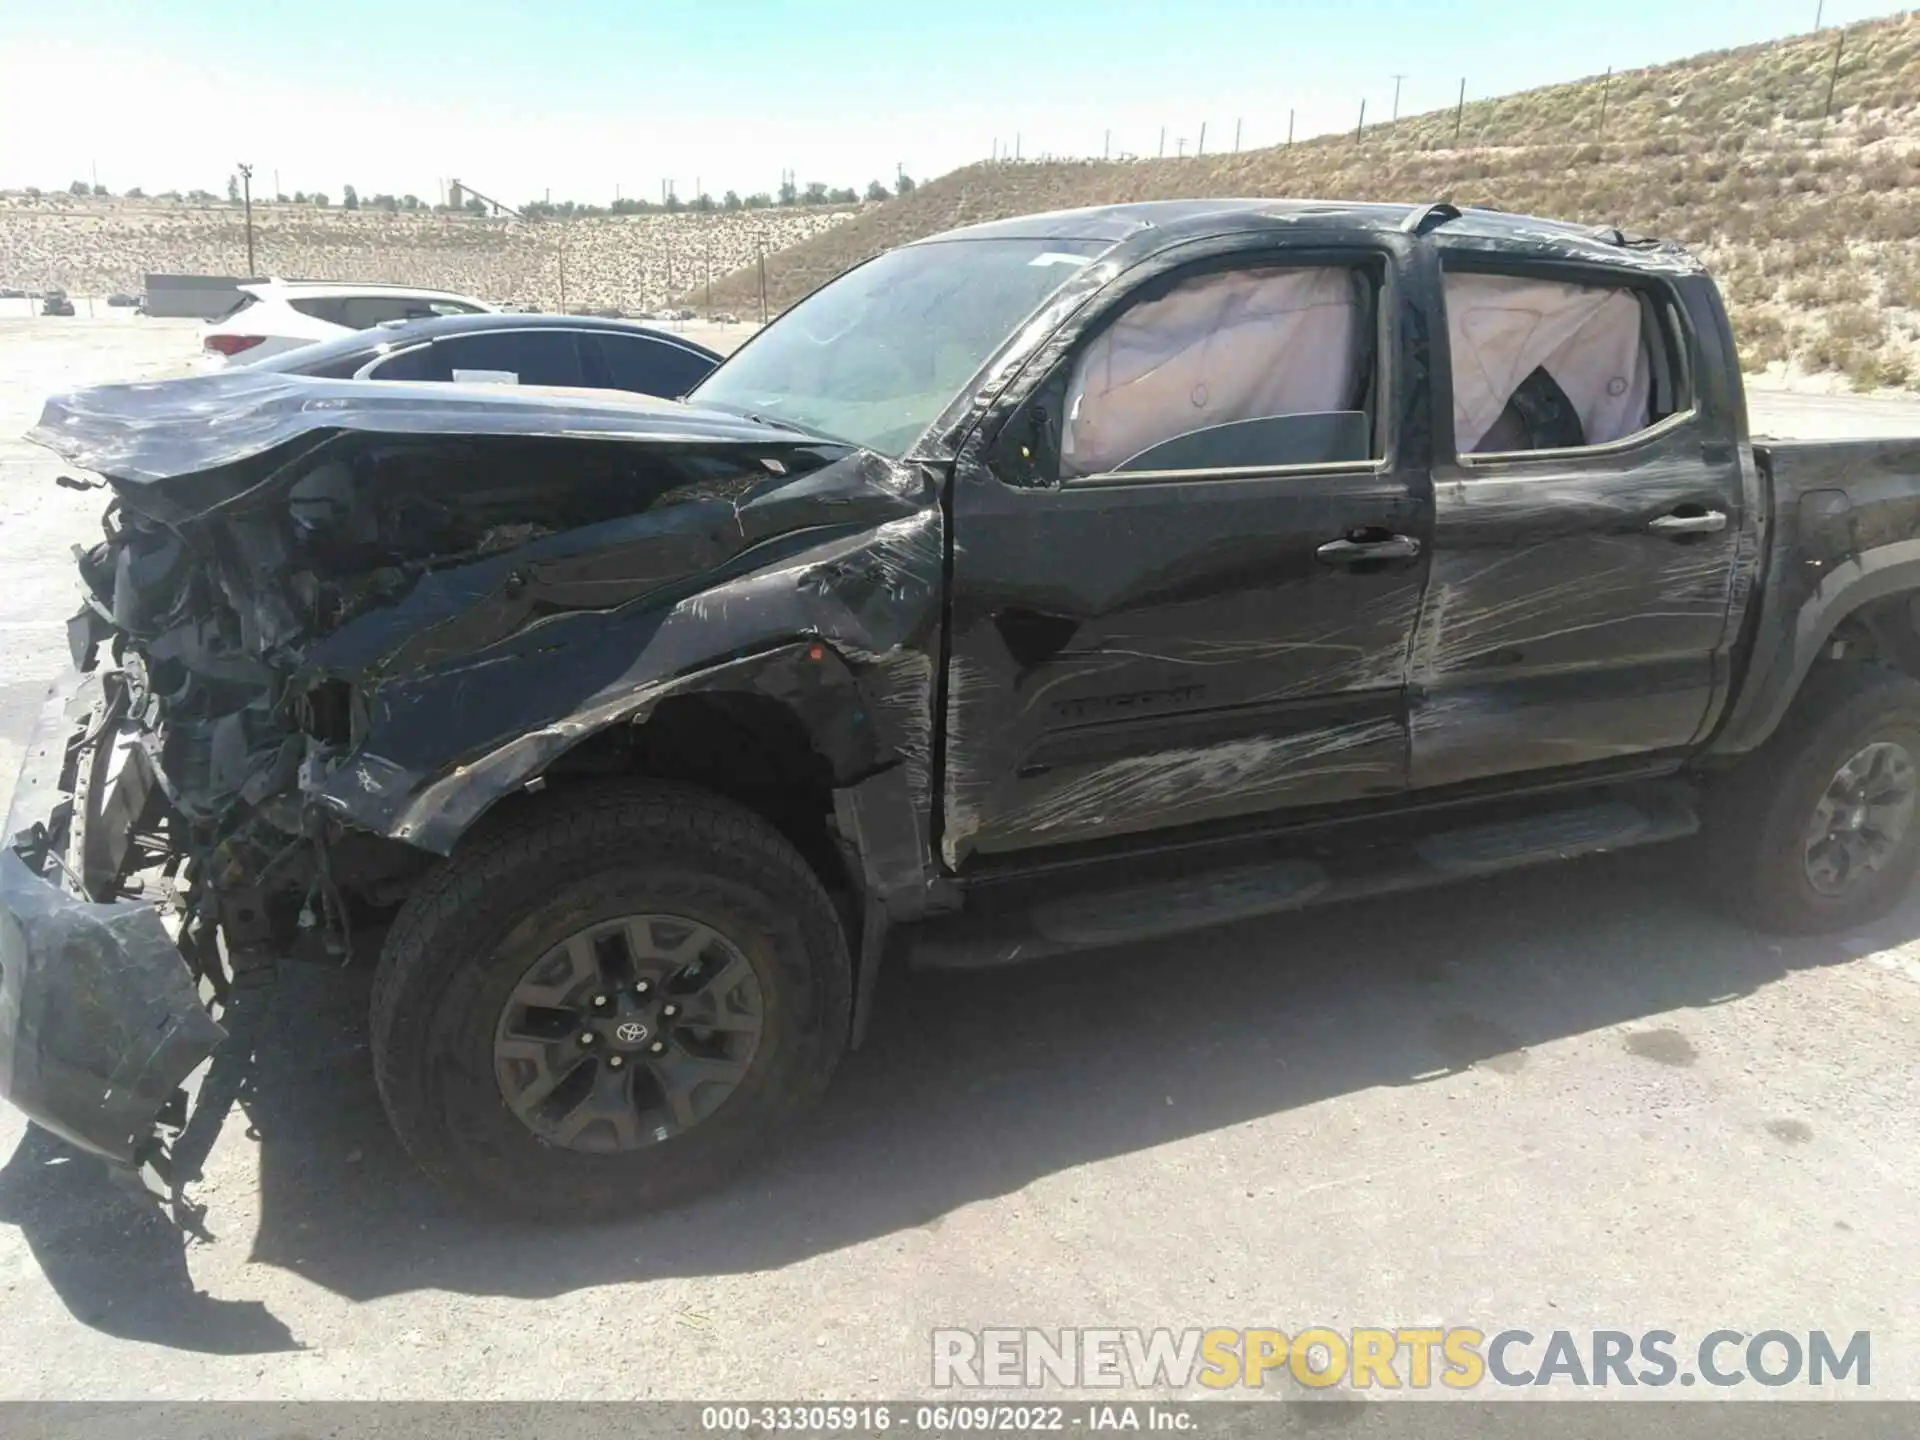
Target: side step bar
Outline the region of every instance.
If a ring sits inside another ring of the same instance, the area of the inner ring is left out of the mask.
[[[1205,870],[1180,878],[1131,883],[1096,877],[1084,888],[1065,894],[1043,885],[1025,902],[1016,894],[994,896],[991,909],[970,907],[948,920],[931,923],[912,938],[909,959],[915,967],[949,969],[983,968],[1076,950],[1111,946],[1305,908],[1310,905],[1343,902],[1596,853],[1687,837],[1700,827],[1685,786],[1645,786],[1629,800],[1613,799],[1409,836],[1395,844],[1338,854],[1279,854]]]

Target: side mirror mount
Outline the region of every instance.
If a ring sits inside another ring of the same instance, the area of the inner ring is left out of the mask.
[[[991,466],[1005,483],[1027,488],[1050,485],[1058,480],[1065,382],[1053,379],[1028,398],[1009,418],[991,448]]]

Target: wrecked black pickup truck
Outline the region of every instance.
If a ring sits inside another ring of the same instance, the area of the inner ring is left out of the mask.
[[[1920,850],[1920,440],[1765,445],[1750,441],[1732,336],[1712,282],[1681,248],[1615,231],[1432,206],[1206,201],[1122,206],[991,223],[894,250],[829,283],[747,344],[683,402],[234,374],[91,390],[50,401],[34,437],[110,488],[105,540],[83,554],[71,674],[28,758],[0,862],[0,1082],[34,1119],[123,1168],[161,1162],[230,987],[289,957],[378,960],[370,1033],[380,1091],[406,1148],[439,1180],[506,1208],[556,1217],[684,1197],[770,1147],[859,1039],[888,962],[979,967],[1705,832],[1693,848],[1724,900],[1758,926],[1803,932],[1850,926],[1896,903]]]

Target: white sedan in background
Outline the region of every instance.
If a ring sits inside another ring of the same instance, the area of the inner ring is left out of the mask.
[[[326,283],[274,279],[237,285],[241,298],[233,308],[209,323],[202,344],[202,365],[209,369],[249,364],[259,359],[390,322],[455,315],[497,313],[498,307],[466,295],[399,285]]]

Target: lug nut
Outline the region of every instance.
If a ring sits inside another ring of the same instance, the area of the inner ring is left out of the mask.
[[[593,1033],[589,1031],[581,1033],[578,1038],[578,1043],[583,1046],[591,1046],[594,1042],[595,1038]]]
[[[603,1008],[607,1006],[609,1002],[609,997],[603,994],[594,996],[592,1002],[593,1006],[597,1008]]]
[[[651,987],[649,982],[645,980],[639,980],[634,987],[636,995],[644,995],[649,993]]]
[[[669,1004],[662,1008],[661,1013],[663,1017],[671,1018],[677,1015],[678,1011],[677,1006]]]
[[[609,1057],[608,1064],[610,1068],[615,1069],[621,1068],[624,1064],[624,1058],[618,1054],[614,1054]]]
[[[651,1053],[656,1054],[664,1053],[666,1047],[663,1041],[654,1041],[649,1048]]]

